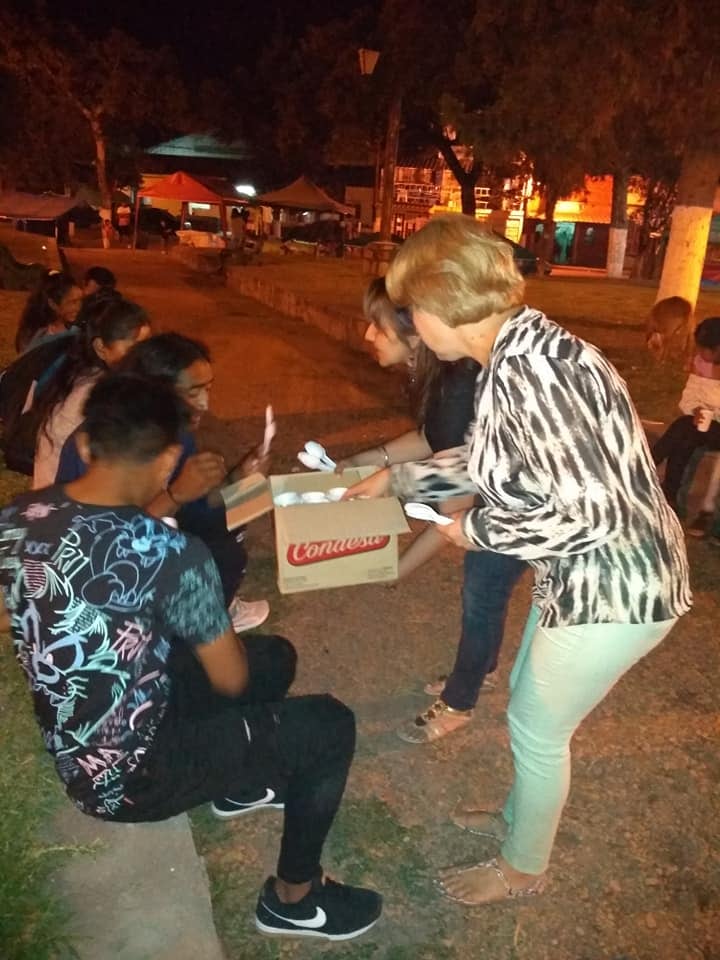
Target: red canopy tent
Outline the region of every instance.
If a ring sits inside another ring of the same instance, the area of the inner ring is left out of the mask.
[[[222,195],[186,173],[179,171],[154,183],[150,186],[137,192],[135,203],[135,215],[134,246],[136,246],[139,205],[143,197],[180,201],[182,205],[181,216],[181,223],[184,223],[187,213],[187,204],[192,203],[207,203],[219,206],[221,227],[225,236],[227,229],[226,198]]]

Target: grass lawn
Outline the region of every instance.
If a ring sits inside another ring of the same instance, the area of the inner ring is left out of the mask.
[[[3,759],[0,769],[1,816],[0,821],[0,956],[9,960],[49,960],[73,954],[63,932],[67,918],[61,901],[52,890],[50,880],[57,865],[70,851],[59,850],[42,836],[55,808],[66,802],[50,760],[42,745],[31,707],[26,683],[16,664],[8,635],[0,635],[0,754]],[[27,293],[0,291],[0,366],[6,365],[14,355],[13,342],[18,318]],[[0,503],[4,504],[27,487],[27,478],[0,468]]]
[[[56,867],[70,851],[59,849],[44,837],[54,810],[66,802],[50,760],[42,744],[32,711],[26,683],[15,661],[9,636],[0,634],[0,788],[1,806],[0,827],[0,956],[9,960],[47,960],[74,955],[63,933],[67,917],[61,901],[52,890],[49,882]],[[4,503],[25,488],[27,479],[2,469],[0,473],[0,502]]]
[[[558,881],[551,896],[535,905],[467,912],[438,899],[431,882],[437,866],[479,853],[480,845],[448,827],[448,811],[458,802],[486,801],[499,799],[510,775],[504,721],[505,691],[483,698],[475,727],[426,751],[404,750],[392,729],[426,705],[421,682],[446,669],[455,637],[460,575],[459,558],[448,550],[399,589],[371,586],[281,598],[274,589],[274,551],[269,524],[261,521],[250,530],[252,562],[246,596],[270,596],[272,611],[267,629],[292,637],[301,654],[297,693],[328,689],[354,707],[362,733],[346,799],[328,847],[328,864],[340,877],[378,885],[388,896],[384,922],[365,942],[332,948],[332,957],[356,960],[620,960],[717,960],[720,923],[717,816],[713,796],[720,773],[717,757],[717,589],[720,554],[706,543],[690,544],[696,605],[668,643],[631,673],[577,737],[574,792],[563,825],[554,868]],[[3,636],[0,663],[0,785],[4,815],[0,821],[0,956],[5,960],[54,960],[65,952],[63,907],[53,894],[51,877],[59,858],[75,851],[55,850],[42,838],[54,806],[65,801],[39,741],[24,683]],[[656,292],[649,286],[582,278],[553,278],[528,284],[528,300],[605,350],[627,379],[642,416],[664,420],[673,414],[685,375],[678,369],[653,367],[645,350],[641,324]],[[214,821],[204,809],[195,812],[196,841],[207,862],[219,930],[231,960],[312,960],[331,951],[315,944],[278,943],[257,937],[249,921],[260,881],[272,869],[280,827],[277,816],[226,824]],[[366,281],[355,262],[287,258],[248,270],[313,299],[356,313]],[[0,366],[11,358],[14,332],[25,295],[0,291]],[[288,407],[288,429],[310,437],[323,417],[330,423],[338,414],[330,395],[326,404]],[[232,323],[252,337],[254,318],[224,312],[230,294],[222,293],[206,328],[222,332],[232,353]],[[217,408],[243,426],[231,368],[218,356]],[[518,641],[528,594],[526,583],[512,604],[501,670],[505,678]],[[329,344],[315,346],[312,375],[336,391],[337,357]],[[359,399],[350,412],[357,422],[344,440],[360,447],[367,427]],[[0,468],[0,501],[6,502],[25,482]],[[720,294],[702,294],[698,314],[720,313]],[[172,304],[187,291],[169,279],[161,294]],[[189,335],[207,335],[186,318],[176,326]],[[380,408],[384,399],[368,382],[365,387]],[[263,349],[273,351],[283,338],[274,336]]]
[[[641,417],[652,420],[666,420],[673,417],[686,375],[678,366],[671,363],[658,367],[651,359],[645,347],[644,321],[656,298],[657,286],[644,282],[612,281],[599,277],[551,277],[544,279],[528,279],[525,297],[528,303],[541,309],[551,318],[602,349],[627,381]],[[360,261],[351,259],[314,258],[304,254],[280,255],[270,251],[260,267],[234,268],[250,272],[268,282],[291,290],[310,300],[356,316],[361,316],[362,294],[370,278],[362,273]],[[720,314],[720,291],[701,291],[697,307],[698,318]]]

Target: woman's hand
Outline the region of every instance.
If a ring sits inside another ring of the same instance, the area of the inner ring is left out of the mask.
[[[389,492],[391,488],[391,474],[389,469],[383,469],[360,481],[347,489],[342,499],[346,500],[360,497],[375,498],[386,496]]]
[[[453,524],[443,525],[438,524],[436,528],[441,535],[456,546],[464,550],[469,550],[478,551],[481,549],[466,537],[463,531],[463,522],[466,512],[462,512],[452,514]]]
[[[355,467],[356,465],[352,457],[349,457],[342,460],[337,461],[334,472],[337,474],[341,474],[346,470]]]

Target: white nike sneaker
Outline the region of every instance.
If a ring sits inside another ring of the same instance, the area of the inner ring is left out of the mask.
[[[255,921],[257,929],[264,934],[297,937],[314,937],[334,941],[350,940],[366,932],[377,922],[382,910],[382,897],[373,890],[341,884],[323,876],[314,878],[309,893],[297,903],[292,904],[281,902],[275,891],[275,877],[269,877],[261,890],[257,905]]]
[[[260,809],[269,809],[284,810],[284,802],[271,787],[265,789],[265,796],[249,801],[241,801],[228,797],[217,799],[211,803],[211,809],[214,815],[221,819],[233,819],[253,812]]]
[[[270,610],[268,602],[264,600],[251,602],[235,597],[232,602],[228,611],[231,618],[234,631],[239,633],[256,628],[267,620]]]

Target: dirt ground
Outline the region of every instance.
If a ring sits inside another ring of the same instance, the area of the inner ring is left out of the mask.
[[[284,597],[276,591],[271,522],[265,517],[250,527],[251,562],[245,595],[269,597],[273,613],[264,630],[291,637],[301,656],[295,693],[330,691],[353,707],[359,722],[358,751],[343,807],[328,844],[325,865],[331,875],[377,887],[386,896],[383,919],[368,935],[349,945],[266,940],[255,933],[251,918],[259,884],[274,867],[281,826],[280,817],[267,811],[233,824],[218,823],[203,809],[194,814],[196,840],[208,866],[218,927],[230,960],[332,957],[360,960],[720,960],[719,758],[717,606],[720,550],[704,543],[690,544],[696,606],[661,647],[629,673],[579,730],[574,741],[573,785],[554,851],[549,891],[538,900],[471,910],[442,899],[431,882],[440,866],[486,858],[494,848],[454,828],[448,818],[456,804],[500,804],[512,777],[505,721],[507,680],[529,602],[529,574],[514,592],[496,691],[482,696],[472,725],[430,747],[410,746],[395,736],[394,729],[429,703],[422,685],[449,667],[459,633],[460,554],[448,549],[401,586],[367,586]],[[406,427],[401,380],[320,333],[210,283],[191,280],[174,261],[150,253],[72,251],[70,260],[77,268],[102,261],[116,271],[122,291],[146,305],[158,329],[175,329],[207,340],[215,358],[214,416],[207,427],[207,444],[230,453],[259,439],[265,403],[272,402],[279,418],[276,472],[292,468],[295,451],[309,438],[320,439],[336,455],[390,438]]]

